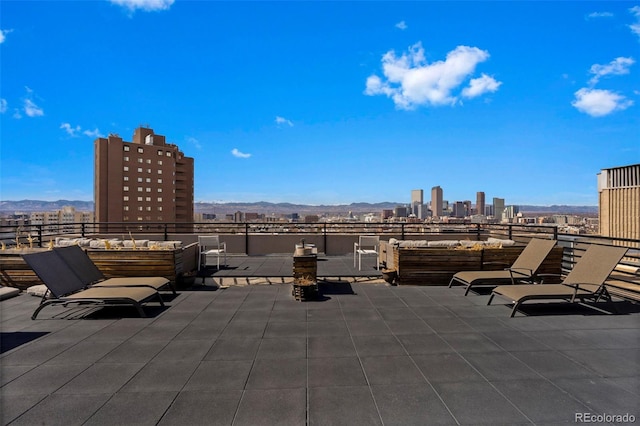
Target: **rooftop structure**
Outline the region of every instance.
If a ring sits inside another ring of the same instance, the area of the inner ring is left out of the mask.
[[[600,220],[599,229],[601,235],[610,237],[636,239],[640,238],[640,164],[604,169],[598,175],[599,215]]]
[[[165,136],[155,134],[152,128],[140,127],[135,130],[132,142],[126,142],[116,135],[96,139],[94,143],[95,149],[95,216],[97,222],[168,222],[191,223],[194,219],[194,159],[187,156],[175,145],[166,143]]]

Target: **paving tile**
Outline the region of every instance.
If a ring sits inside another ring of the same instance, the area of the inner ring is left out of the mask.
[[[92,365],[55,392],[58,394],[71,394],[76,395],[91,394],[114,393],[118,391],[134,376],[143,368],[145,367],[145,363],[121,363],[117,364],[97,363]]]
[[[264,333],[264,338],[289,337],[301,337],[305,338],[307,335],[307,322],[269,322]]]
[[[563,378],[555,380],[554,383],[589,408],[593,414],[610,414],[619,415],[630,414],[634,415],[636,419],[640,418],[640,406],[638,403],[638,395],[627,391],[619,387],[614,381],[603,378],[595,378]]]
[[[39,365],[20,365],[16,366],[12,365],[2,365],[2,361],[0,359],[0,387],[5,385],[13,380],[29,371],[38,366]]]
[[[207,391],[220,389],[221,390],[244,390],[253,362],[252,360],[235,360],[233,361],[219,360],[213,361],[204,361],[200,363],[187,382],[184,387],[184,391]]]
[[[73,346],[45,363],[49,364],[64,365],[82,362],[87,363],[96,362],[119,346],[120,342],[95,340],[91,339],[86,339]]]
[[[457,351],[464,353],[497,352],[502,350],[500,347],[496,345],[489,339],[482,334],[477,332],[472,333],[446,333],[441,336],[448,343]]]
[[[391,331],[394,335],[411,334],[429,334],[434,333],[434,330],[426,324],[423,320],[419,319],[405,319],[401,320],[386,320],[387,325]]]
[[[347,308],[343,307],[342,312],[344,317],[347,321],[354,320],[378,320],[382,319],[380,315],[376,309],[372,308]]]
[[[309,389],[309,425],[361,425],[365,426],[382,424],[381,420],[368,386],[346,386],[344,387],[317,387]]]
[[[262,321],[238,321],[232,320],[222,332],[220,338],[225,339],[236,337],[250,338],[248,337],[256,338],[262,338],[267,324],[266,320]]]
[[[406,352],[411,355],[429,354],[442,353],[450,353],[454,352],[453,348],[441,337],[435,334],[408,334],[406,335],[400,335],[396,336],[405,349]]]
[[[195,362],[179,361],[163,362],[165,361],[153,361],[146,364],[121,390],[121,392],[133,393],[138,392],[155,392],[178,391],[182,389],[199,364]]]
[[[148,362],[158,354],[169,342],[164,340],[153,341],[147,340],[138,340],[134,338],[127,341],[115,348],[99,360],[97,362],[114,363],[129,363]]]
[[[291,309],[289,310],[272,310],[270,314],[269,321],[274,322],[276,321],[281,322],[307,322],[307,310],[297,309],[295,310]]]
[[[339,357],[356,357],[356,352],[355,347],[351,337],[347,336],[315,336],[311,337],[308,337],[308,358],[315,358],[330,357],[334,358]]]
[[[372,385],[405,384],[422,383],[426,383],[425,379],[420,371],[409,356],[383,356],[381,357],[363,357],[361,360],[368,382]]]
[[[411,308],[407,307],[398,307],[391,308],[381,307],[383,308],[378,308],[378,312],[383,319],[387,321],[408,320],[417,320],[418,317]]]
[[[416,384],[373,385],[371,388],[382,419],[385,425],[407,426],[412,425],[420,426],[425,425],[448,425],[455,424],[455,420],[429,384]]]
[[[308,387],[347,386],[365,386],[367,383],[358,358],[353,357],[345,358],[313,358],[308,360]]]
[[[257,352],[261,341],[259,338],[232,337],[228,338],[218,338],[210,350],[205,356],[204,360],[231,360],[254,359]]]
[[[60,342],[52,340],[48,342],[40,341],[33,342],[30,344],[21,346],[3,355],[0,359],[2,365],[34,365],[43,363],[53,358],[69,348],[69,344],[65,342]]]
[[[454,353],[438,353],[440,354],[420,355],[411,356],[428,381],[433,383],[440,382],[460,382],[485,381],[485,379],[459,355]]]
[[[347,321],[347,325],[349,329],[350,334],[354,336],[377,335],[390,335],[392,334],[385,321],[381,319],[377,320],[351,320]]]
[[[540,351],[549,350],[550,347],[539,341],[520,331],[514,330],[509,331],[487,331],[482,333],[494,343],[506,351],[513,351],[517,352],[524,351]]]
[[[200,391],[184,391],[179,393],[177,397],[159,423],[160,426],[168,426],[172,425],[181,426],[185,425],[196,426],[216,426],[231,425],[232,423],[242,395],[242,391],[238,390],[234,391],[228,390],[224,392],[198,390]]]
[[[413,311],[419,318],[426,319],[430,318],[441,319],[446,319],[455,318],[455,315],[448,309],[442,306],[438,306],[435,302],[431,301],[431,305],[423,306],[412,306]]]
[[[207,340],[211,342],[215,341],[219,337],[226,325],[226,323],[220,322],[210,322],[194,321],[188,325],[177,334],[174,340]]]
[[[36,405],[49,395],[47,393],[23,395],[18,394],[14,395],[3,394],[0,389],[1,398],[0,399],[0,423],[6,425]]]
[[[373,305],[377,308],[406,308],[407,304],[401,299],[397,297],[381,297],[379,298],[372,298],[371,301]]]
[[[207,340],[173,340],[166,346],[155,356],[154,361],[201,361],[210,349],[212,347],[213,341]]]
[[[628,349],[601,349],[560,351],[574,361],[603,376],[610,377],[619,377],[640,376],[640,350],[632,348]]]
[[[240,403],[233,425],[236,426],[241,426],[245,425],[252,426],[261,424],[266,425],[301,425],[306,423],[306,391],[304,387],[296,389],[283,389],[249,390],[245,391]]]
[[[454,317],[445,317],[423,317],[428,326],[432,328],[436,332],[441,334],[450,333],[472,333],[476,331],[468,324],[462,320],[458,318]]]
[[[245,310],[239,309],[235,314],[233,318],[233,322],[240,321],[255,321],[264,322],[268,321],[271,313],[271,308],[267,309],[262,309],[258,310],[254,309],[250,310]]]
[[[285,359],[281,360],[265,359],[259,359],[255,361],[246,385],[246,389],[281,389],[304,388],[307,386],[307,359]]]
[[[534,379],[541,379],[540,375],[524,363],[507,352],[484,352],[482,353],[468,353],[460,354],[478,371],[489,380],[511,380]]]
[[[545,379],[527,379],[525,380],[517,380],[495,381],[491,383],[521,411],[536,424],[558,424],[575,423],[575,413],[582,413],[588,408]]]
[[[335,321],[311,321],[307,322],[307,336],[350,336],[349,330],[345,321],[341,320]]]
[[[284,337],[282,338],[268,338],[262,339],[256,358],[261,359],[279,359],[302,358],[306,358],[307,352],[307,339],[303,337]]]
[[[374,356],[399,355],[406,355],[404,348],[400,343],[395,336],[376,336],[353,336],[353,341],[359,357]]]
[[[109,398],[111,394],[95,394],[89,395],[85,394],[72,396],[68,395],[53,394],[48,396],[13,422],[12,425],[25,425],[29,426],[37,424],[58,425],[65,426],[69,425],[82,424],[94,414]]]
[[[83,424],[89,426],[94,425],[98,426],[105,425],[145,425],[156,424],[162,417],[177,395],[177,392],[156,392],[146,391],[144,392],[131,392],[117,393],[91,417]]]
[[[512,352],[515,356],[526,364],[531,368],[546,378],[554,380],[560,378],[581,378],[594,376],[592,372],[558,352],[552,351],[530,351],[528,352]]]
[[[306,311],[307,315],[307,321],[327,321],[344,320],[341,309],[337,308],[327,308],[325,309],[309,309]]]
[[[62,366],[58,365],[51,365],[43,364],[29,371],[0,388],[0,394],[5,395],[23,395],[49,393],[53,393],[70,381],[76,376],[88,368],[91,364],[75,364]]]
[[[457,421],[463,425],[479,425],[483,424],[496,425],[509,425],[530,423],[529,419],[515,407],[511,404],[496,390],[487,382],[479,382],[434,383],[434,387],[444,403],[450,410]]]

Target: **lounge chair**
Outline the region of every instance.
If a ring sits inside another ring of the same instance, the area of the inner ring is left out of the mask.
[[[141,317],[147,317],[141,305],[156,298],[161,306],[165,306],[160,295],[155,289],[148,287],[93,287],[87,288],[81,279],[67,263],[54,251],[46,251],[37,253],[27,254],[22,256],[25,261],[33,270],[48,288],[48,292],[44,295],[39,306],[31,317],[35,320],[40,311],[47,306],[54,305],[61,305],[66,306],[72,304],[101,306],[115,306],[130,305],[136,308]]]
[[[545,259],[556,244],[556,240],[546,240],[533,238],[510,267],[503,270],[491,271],[464,271],[456,273],[449,282],[449,288],[455,283],[466,285],[465,297],[472,287],[479,286],[497,286],[501,284],[514,284],[518,281],[531,281]]]
[[[111,278],[107,279],[97,267],[84,250],[78,245],[55,248],[53,251],[59,255],[73,270],[83,282],[85,287],[150,287],[158,291],[168,286],[173,293],[176,294],[175,288],[171,285],[171,281],[163,277],[125,277]]]
[[[560,284],[528,284],[513,286],[499,286],[494,289],[489,299],[488,304],[492,302],[493,298],[497,295],[510,300],[514,304],[511,314],[512,318],[523,302],[530,300],[538,300],[553,299],[573,302],[577,299],[582,302],[586,299],[591,299],[597,302],[602,298],[612,300],[604,284],[606,280],[628,250],[623,247],[603,246],[591,244],[589,247]]]

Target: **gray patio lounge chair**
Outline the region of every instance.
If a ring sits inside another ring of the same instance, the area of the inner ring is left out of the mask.
[[[545,259],[556,244],[556,240],[546,240],[533,238],[527,245],[514,262],[512,266],[503,270],[493,271],[464,271],[456,273],[449,282],[449,288],[455,283],[459,283],[466,286],[465,297],[474,286],[494,287],[503,284],[514,284],[518,281],[531,281]]]
[[[69,265],[64,262],[58,254],[53,251],[47,251],[38,253],[26,254],[22,256],[25,261],[33,270],[48,288],[48,292],[44,295],[38,307],[31,316],[35,320],[40,311],[47,306],[54,305],[61,305],[66,306],[71,304],[84,305],[93,305],[97,307],[130,305],[136,308],[141,317],[147,317],[141,305],[156,298],[161,306],[165,306],[160,295],[155,289],[148,287],[93,287],[87,288],[82,281]]]
[[[513,286],[499,286],[494,289],[489,299],[488,304],[492,302],[493,298],[497,295],[510,300],[514,304],[511,314],[512,318],[523,303],[529,300],[561,300],[573,302],[577,299],[582,302],[586,299],[591,299],[597,302],[602,298],[610,301],[611,299],[604,283],[616,266],[626,253],[627,249],[623,247],[601,246],[592,244],[584,253],[561,284],[528,284]]]
[[[172,286],[171,281],[163,277],[125,277],[111,278],[107,279],[97,267],[84,250],[77,244],[72,246],[61,247],[53,250],[56,253],[69,265],[82,281],[86,287],[150,287],[158,291],[168,286],[173,293],[176,294],[175,288]]]

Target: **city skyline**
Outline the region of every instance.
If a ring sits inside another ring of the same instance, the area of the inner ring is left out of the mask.
[[[287,202],[314,205],[336,205],[354,202],[405,202],[412,189],[441,186],[448,201],[476,200],[478,190],[514,205],[598,205],[597,175],[601,170],[640,162],[637,53],[640,42],[640,2],[412,2],[329,2],[248,3],[120,0],[88,2],[1,2],[0,45],[3,65],[0,113],[2,140],[0,199],[93,200],[93,140],[114,133],[128,141],[139,124],[147,124],[195,160],[195,200],[207,202]]]

